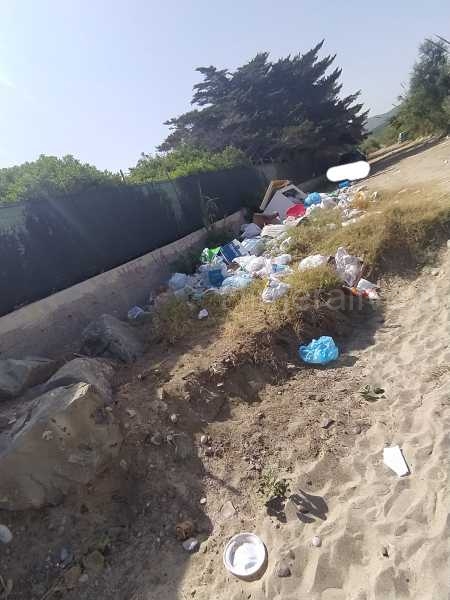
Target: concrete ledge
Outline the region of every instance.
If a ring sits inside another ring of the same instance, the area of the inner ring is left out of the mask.
[[[207,235],[206,229],[201,229],[183,238],[132,261],[43,299],[28,305],[0,318],[0,358],[18,358],[28,355],[55,357],[76,351],[79,343],[82,329],[92,320],[104,313],[108,313],[120,318],[125,318],[128,310],[132,305],[146,303],[150,293],[167,280],[170,274],[170,264],[181,255],[192,248],[203,243]],[[243,213],[239,211],[215,224],[218,229],[230,228],[237,232],[243,221]]]

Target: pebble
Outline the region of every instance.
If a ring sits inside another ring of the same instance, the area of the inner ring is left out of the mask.
[[[133,418],[137,415],[136,410],[129,408],[127,408],[126,411],[130,418]]]
[[[287,577],[291,576],[291,570],[288,564],[284,562],[280,562],[276,570],[276,575],[281,578]]]
[[[83,573],[79,578],[79,583],[82,584],[87,583],[87,582],[89,579],[89,577],[87,573]]]
[[[123,459],[119,462],[120,467],[125,471],[129,470],[128,469],[128,465],[127,462]]]
[[[431,271],[431,275],[434,276],[438,276],[440,274],[440,270],[437,268],[433,268]]]
[[[389,555],[388,548],[386,546],[382,546],[381,549],[381,553],[383,557],[389,557]]]
[[[178,415],[174,413],[170,415],[170,421],[174,424],[176,424],[178,421]]]
[[[355,425],[352,430],[354,434],[359,435],[362,431],[362,429],[360,425]]]
[[[334,422],[334,420],[330,418],[326,418],[322,420],[321,424],[321,428],[328,429]]]
[[[204,497],[200,499],[200,503],[201,505],[205,505],[207,502],[207,501],[206,497]]]
[[[0,524],[0,542],[4,544],[8,544],[12,541],[13,537],[13,535],[10,529],[5,525]]]
[[[193,552],[197,551],[199,547],[199,541],[195,538],[192,537],[182,543],[183,548],[188,552],[192,553]]]
[[[316,547],[320,547],[322,545],[322,541],[320,537],[318,536],[314,536],[312,539],[312,545]]]
[[[65,546],[61,549],[60,554],[60,561],[61,565],[63,568],[70,564],[72,562],[74,558],[74,554],[71,548]]]
[[[162,433],[156,432],[150,439],[151,443],[156,446],[160,446],[162,442],[163,438],[161,434]]]
[[[45,430],[42,435],[42,439],[46,441],[49,441],[53,439],[53,432],[50,430]]]
[[[203,434],[200,439],[200,443],[203,445],[205,445],[207,444],[209,440],[209,436],[204,434]]]

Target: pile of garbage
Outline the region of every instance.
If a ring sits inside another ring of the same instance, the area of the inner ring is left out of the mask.
[[[338,248],[335,256],[314,255],[304,258],[296,267],[292,263],[292,257],[288,252],[290,246],[292,229],[300,226],[316,211],[330,209],[339,211],[343,227],[364,217],[364,209],[354,207],[356,199],[358,206],[364,205],[366,198],[364,188],[352,186],[349,182],[341,182],[336,190],[330,193],[315,192],[307,194],[286,180],[271,182],[260,208],[261,212],[255,212],[252,222],[242,225],[240,238],[218,247],[206,248],[201,252],[200,265],[193,275],[177,272],[172,274],[168,282],[168,291],[153,300],[156,304],[169,296],[200,302],[208,294],[228,295],[245,288],[256,279],[266,279],[266,286],[261,295],[262,302],[273,302],[287,293],[291,285],[282,279],[297,269],[301,271],[327,264],[335,268],[344,285],[352,289],[354,294],[378,299],[377,286],[361,278],[363,265],[359,258],[351,255],[343,248]],[[129,312],[129,319],[139,318],[144,310],[134,306]],[[208,316],[204,309],[199,316],[199,320]],[[372,194],[372,200],[377,198]]]

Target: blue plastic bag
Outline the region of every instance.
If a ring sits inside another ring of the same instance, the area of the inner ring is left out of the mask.
[[[321,202],[321,197],[319,193],[317,192],[313,192],[309,194],[308,195],[304,201],[304,205],[308,207],[316,204],[320,204]]]
[[[351,183],[349,180],[343,180],[338,184],[338,188],[340,189],[344,189],[345,188],[350,187]]]
[[[339,355],[339,351],[332,337],[328,336],[323,336],[317,339],[313,339],[308,345],[301,345],[299,348],[299,357],[305,362],[311,364],[327,364],[327,363],[337,359]]]

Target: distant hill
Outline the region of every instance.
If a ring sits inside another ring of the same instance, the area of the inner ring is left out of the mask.
[[[366,126],[366,130],[370,133],[375,133],[380,130],[388,123],[389,119],[396,115],[400,107],[395,107],[387,112],[383,114],[374,116],[368,118]]]

